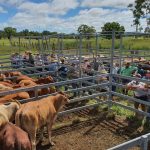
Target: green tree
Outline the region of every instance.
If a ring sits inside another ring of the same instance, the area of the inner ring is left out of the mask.
[[[139,32],[140,32],[144,29],[142,27],[139,27]]]
[[[135,3],[133,4],[129,4],[128,7],[133,13],[134,20],[133,21],[133,25],[137,26],[136,27],[136,31],[137,33],[140,25],[140,21],[141,17],[145,17],[147,22],[147,28],[148,26],[149,20],[150,16],[149,18],[150,10],[150,0],[135,0]]]
[[[28,29],[24,29],[22,32],[24,36],[29,36],[29,30]]]
[[[4,31],[8,39],[10,39],[11,36],[16,34],[16,28],[8,27],[6,27],[5,26]]]
[[[124,32],[125,30],[124,26],[122,26],[117,22],[107,22],[107,24],[106,22],[102,28],[102,33],[105,34],[109,34],[104,37],[111,39],[109,38],[113,37],[111,36],[111,32],[114,30],[115,31],[119,31],[117,32],[116,33],[116,38],[119,38],[119,34],[120,32]]]
[[[5,35],[4,31],[2,30],[0,30],[0,39],[4,37]]]
[[[144,32],[146,33],[150,33],[150,27],[146,27]]]
[[[79,33],[84,35],[87,34],[94,34],[96,31],[94,27],[92,26],[90,26],[83,24],[79,26],[77,30],[78,32]],[[87,37],[88,39],[90,35],[87,35]]]
[[[25,29],[17,33],[17,36],[29,36],[29,30],[27,29]]]
[[[50,35],[52,33],[49,31],[45,30],[41,33],[44,35]]]

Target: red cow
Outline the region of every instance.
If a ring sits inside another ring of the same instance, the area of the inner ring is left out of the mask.
[[[34,81],[38,84],[44,84],[53,83],[54,81],[54,79],[50,76],[49,76],[45,78],[40,78]]]
[[[26,99],[30,98],[29,94],[26,92],[18,92],[20,93],[16,93],[4,96],[0,98],[0,104],[4,104],[8,102],[11,102],[13,98],[14,99],[19,100]]]
[[[12,123],[8,123],[0,127],[0,150],[31,150],[31,143],[30,141],[27,133],[18,127],[12,124]]]

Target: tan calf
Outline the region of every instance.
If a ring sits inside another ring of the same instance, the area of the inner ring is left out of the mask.
[[[69,100],[65,95],[61,94],[57,94],[56,96],[50,96],[46,98],[40,99],[42,100],[27,103],[22,105],[20,109],[17,111],[16,116],[16,124],[29,134],[32,146],[32,150],[36,150],[36,134],[39,129],[42,129],[43,126],[47,126],[47,129],[49,137],[49,141],[51,145],[55,145],[54,144],[51,139],[51,132],[52,126],[56,119],[59,111]]]

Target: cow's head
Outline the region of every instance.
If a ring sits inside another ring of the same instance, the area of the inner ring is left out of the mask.
[[[44,84],[53,83],[54,81],[54,79],[50,76],[43,78],[39,78],[38,80],[38,84]]]
[[[58,91],[58,95],[59,94],[63,96],[69,100],[69,95],[61,91]],[[68,102],[69,102],[69,101],[68,100]]]
[[[58,94],[57,94],[55,99],[54,102],[54,106],[57,111],[61,110],[61,109],[65,104],[69,103],[69,100],[68,95],[62,92],[58,92]]]
[[[11,77],[16,76],[21,76],[22,74],[22,73],[18,71],[13,71],[15,72],[10,72],[10,75]]]

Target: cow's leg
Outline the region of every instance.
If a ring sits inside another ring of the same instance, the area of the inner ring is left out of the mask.
[[[48,124],[50,125],[47,125],[48,134],[49,140],[50,145],[53,146],[55,145],[53,141],[52,143],[51,135],[52,123]]]
[[[42,127],[40,131],[40,135],[38,141],[36,142],[37,144],[41,141],[42,141],[44,137],[43,134],[44,131],[44,127]]]
[[[52,130],[52,126],[55,121],[57,117],[57,115],[55,115],[51,121],[51,122],[47,124],[48,135],[49,137],[49,142],[51,145],[52,146],[56,145],[52,142],[51,135],[52,131],[50,130]]]
[[[32,131],[29,133],[29,135],[31,142],[32,146],[32,150],[36,150],[36,130]]]

